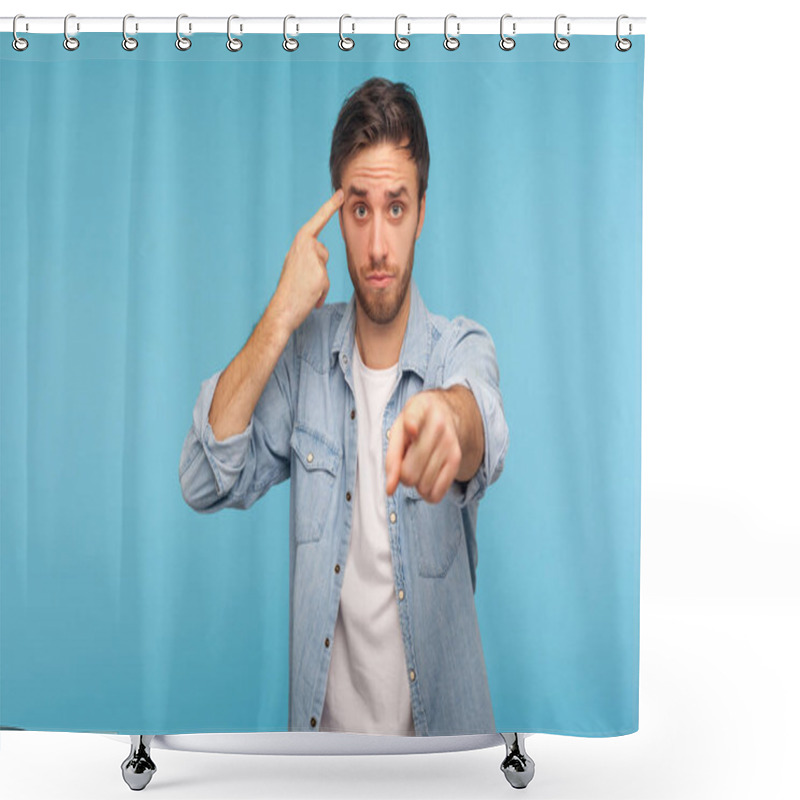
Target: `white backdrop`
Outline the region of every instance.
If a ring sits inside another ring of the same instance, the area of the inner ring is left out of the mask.
[[[537,798],[672,799],[769,797],[773,800],[797,797],[799,779],[790,768],[798,751],[800,591],[797,578],[800,529],[800,379],[800,256],[792,238],[799,220],[795,36],[800,28],[800,9],[787,3],[659,2],[618,3],[571,0],[568,7],[550,3],[501,8],[482,0],[464,0],[456,6],[432,0],[393,4],[383,0],[348,0],[347,5],[295,0],[286,5],[239,1],[235,5],[197,0],[190,6],[148,1],[133,8],[117,2],[83,2],[80,7],[38,0],[2,12],[30,16],[178,16],[283,16],[395,16],[496,15],[647,16],[644,109],[642,495],[640,732],[617,739],[595,739],[534,735],[526,743],[538,769],[526,793]],[[228,756],[153,750],[158,771],[147,791],[171,798],[387,798],[506,798],[511,791],[499,769],[504,747],[489,750],[435,755],[323,757]],[[119,769],[128,747],[97,734],[4,732],[0,733],[0,795],[10,798],[104,798],[128,794]],[[11,33],[1,33],[0,46],[10,47]]]

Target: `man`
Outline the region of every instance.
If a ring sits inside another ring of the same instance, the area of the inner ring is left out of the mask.
[[[464,317],[448,318],[428,312],[411,276],[415,246],[424,222],[429,155],[426,132],[417,100],[407,86],[374,77],[349,96],[341,109],[332,138],[330,165],[334,194],[298,232],[287,255],[275,294],[246,344],[225,370],[203,382],[181,456],[179,472],[184,499],[196,510],[210,513],[226,507],[246,509],[278,482],[290,478],[290,730],[444,736],[496,731],[474,601],[477,559],[476,526],[478,501],[502,470],[508,443],[494,344],[486,329]],[[316,238],[337,211],[354,292],[349,302],[323,305],[329,288],[326,247]]]

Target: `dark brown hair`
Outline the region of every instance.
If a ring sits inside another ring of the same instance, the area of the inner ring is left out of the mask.
[[[334,191],[341,187],[341,176],[345,162],[363,148],[385,142],[397,144],[409,139],[405,147],[409,152],[410,158],[416,162],[418,179],[418,204],[426,191],[430,158],[426,131],[420,108],[412,89],[404,83],[394,83],[384,78],[373,77],[351,92],[341,108],[332,136],[330,167],[332,186]]]

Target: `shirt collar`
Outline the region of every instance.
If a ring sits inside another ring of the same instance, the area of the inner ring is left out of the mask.
[[[425,380],[430,352],[431,336],[427,310],[412,274],[410,280],[409,291],[411,295],[409,316],[398,361],[401,374],[406,370],[412,370]],[[337,328],[331,348],[331,364],[338,353],[348,358],[346,362],[352,362],[353,356],[356,316],[356,296],[354,291]]]

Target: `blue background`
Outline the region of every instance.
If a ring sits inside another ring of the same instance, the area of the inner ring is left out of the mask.
[[[241,53],[227,51],[225,34],[194,34],[191,50],[179,52],[173,34],[143,34],[136,52],[122,50],[120,34],[82,34],[78,51],[66,52],[61,35],[30,34],[27,52],[0,49],[0,481],[0,725],[39,730],[161,733],[286,730],[288,702],[288,481],[247,510],[200,516],[183,503],[178,478],[178,459],[201,381],[226,365],[241,348],[271,297],[294,234],[331,193],[328,165],[332,129],[345,95],[373,74],[408,83],[419,97],[432,153],[425,225],[416,247],[414,275],[429,310],[451,317],[462,313],[488,327],[496,346],[510,443],[503,474],[479,506],[476,602],[498,730],[602,736],[630,733],[638,729],[641,376],[641,250],[643,35],[621,54],[613,36],[575,36],[568,51],[556,52],[548,35],[519,36],[514,51],[503,52],[495,35],[464,35],[458,51],[445,51],[440,35],[413,35],[411,49],[398,53],[387,35],[359,35],[350,53],[337,48],[338,34],[301,35],[297,52],[284,52],[281,35],[246,35]],[[330,250],[328,303],[348,300],[352,292],[341,235],[333,221],[319,237]]]

